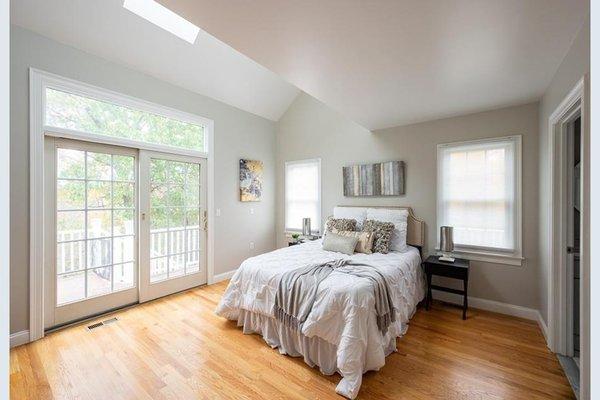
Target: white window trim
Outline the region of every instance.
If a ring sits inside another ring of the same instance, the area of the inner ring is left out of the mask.
[[[207,246],[207,279],[209,284],[214,283],[214,207],[214,121],[209,119],[91,85],[33,68],[29,68],[30,155],[30,185],[29,282],[29,309],[30,313],[29,328],[29,341],[38,340],[44,336],[44,219],[44,137],[49,136],[80,140],[99,143],[203,158],[207,159],[208,169],[208,197],[207,201],[208,219]],[[45,114],[45,92],[47,87],[148,112],[190,123],[205,126],[204,151],[193,151],[164,145],[154,144],[72,130],[46,126],[44,122]]]
[[[286,173],[288,165],[300,164],[301,163],[316,162],[318,166],[318,196],[319,194],[318,201],[319,216],[318,225],[318,231],[316,231],[319,235],[323,233],[322,226],[322,188],[321,165],[321,158],[314,158],[312,159],[306,159],[290,161],[285,162],[283,175],[284,199],[284,212],[283,229],[285,234],[298,233],[303,231],[301,230],[287,229],[286,224],[288,211],[286,206],[287,202],[285,190],[286,180]],[[312,225],[310,230],[315,231],[314,227]]]
[[[505,251],[491,248],[470,246],[455,246],[454,255],[458,257],[470,260],[517,266],[522,266],[525,259],[522,254],[522,135],[513,135],[511,136],[498,137],[457,142],[438,144],[437,149],[437,213],[436,224],[437,228],[436,233],[439,232],[442,212],[442,203],[440,195],[442,186],[441,153],[444,148],[464,145],[490,143],[496,141],[514,140],[515,144],[515,194],[514,229],[515,247],[514,251]],[[439,235],[436,235],[436,250],[439,251]]]

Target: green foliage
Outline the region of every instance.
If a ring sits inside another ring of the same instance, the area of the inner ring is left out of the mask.
[[[133,227],[135,203],[134,157],[70,149],[58,148],[57,153],[57,207],[59,211],[57,217],[57,231],[59,235],[83,229],[85,225],[84,212],[66,211],[77,209],[81,210],[85,208],[99,210],[88,212],[88,228],[101,231],[103,236],[110,236],[111,218],[115,235],[133,234]],[[152,229],[162,229],[187,226],[197,228],[200,224],[199,206],[200,202],[200,172],[198,164],[152,159],[150,165],[150,200],[151,208],[150,217]],[[83,239],[80,237],[67,240]],[[111,208],[118,209],[111,212]]]
[[[46,96],[47,107],[46,114],[46,124],[48,125],[91,133],[123,138],[156,144],[160,144],[200,151],[204,151],[204,130],[202,126],[180,121],[159,115],[141,111],[122,106],[51,89],[46,89]]]

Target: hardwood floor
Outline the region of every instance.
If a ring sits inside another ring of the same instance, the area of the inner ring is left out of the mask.
[[[85,328],[90,322],[49,334],[42,340],[11,350],[11,399],[320,399],[339,399],[334,390],[340,377],[336,375],[328,377],[309,367],[300,359],[284,356],[267,346],[258,335],[243,335],[235,323],[216,316],[213,311],[225,287],[224,283],[196,289],[114,313],[119,321],[90,331]],[[472,309],[466,322],[461,319],[461,309],[435,302],[430,312],[420,309],[412,320],[407,334],[398,341],[398,352],[390,355],[381,371],[365,374],[359,399],[520,399],[575,398],[555,356],[548,351],[538,326],[533,322]]]

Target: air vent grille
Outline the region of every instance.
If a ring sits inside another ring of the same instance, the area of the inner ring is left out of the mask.
[[[93,324],[88,326],[87,329],[90,330],[98,328],[104,325],[106,325],[114,323],[118,321],[119,320],[115,317],[99,322]]]
[[[101,322],[99,322],[88,326],[87,329],[90,330],[97,328],[104,325],[103,324],[102,322]]]

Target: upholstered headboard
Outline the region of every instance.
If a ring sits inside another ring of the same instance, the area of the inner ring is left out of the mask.
[[[340,205],[337,207],[370,208],[393,209],[404,209],[408,211],[407,228],[407,244],[417,247],[422,248],[425,243],[425,222],[419,219],[415,216],[411,207],[399,206],[354,206]]]

